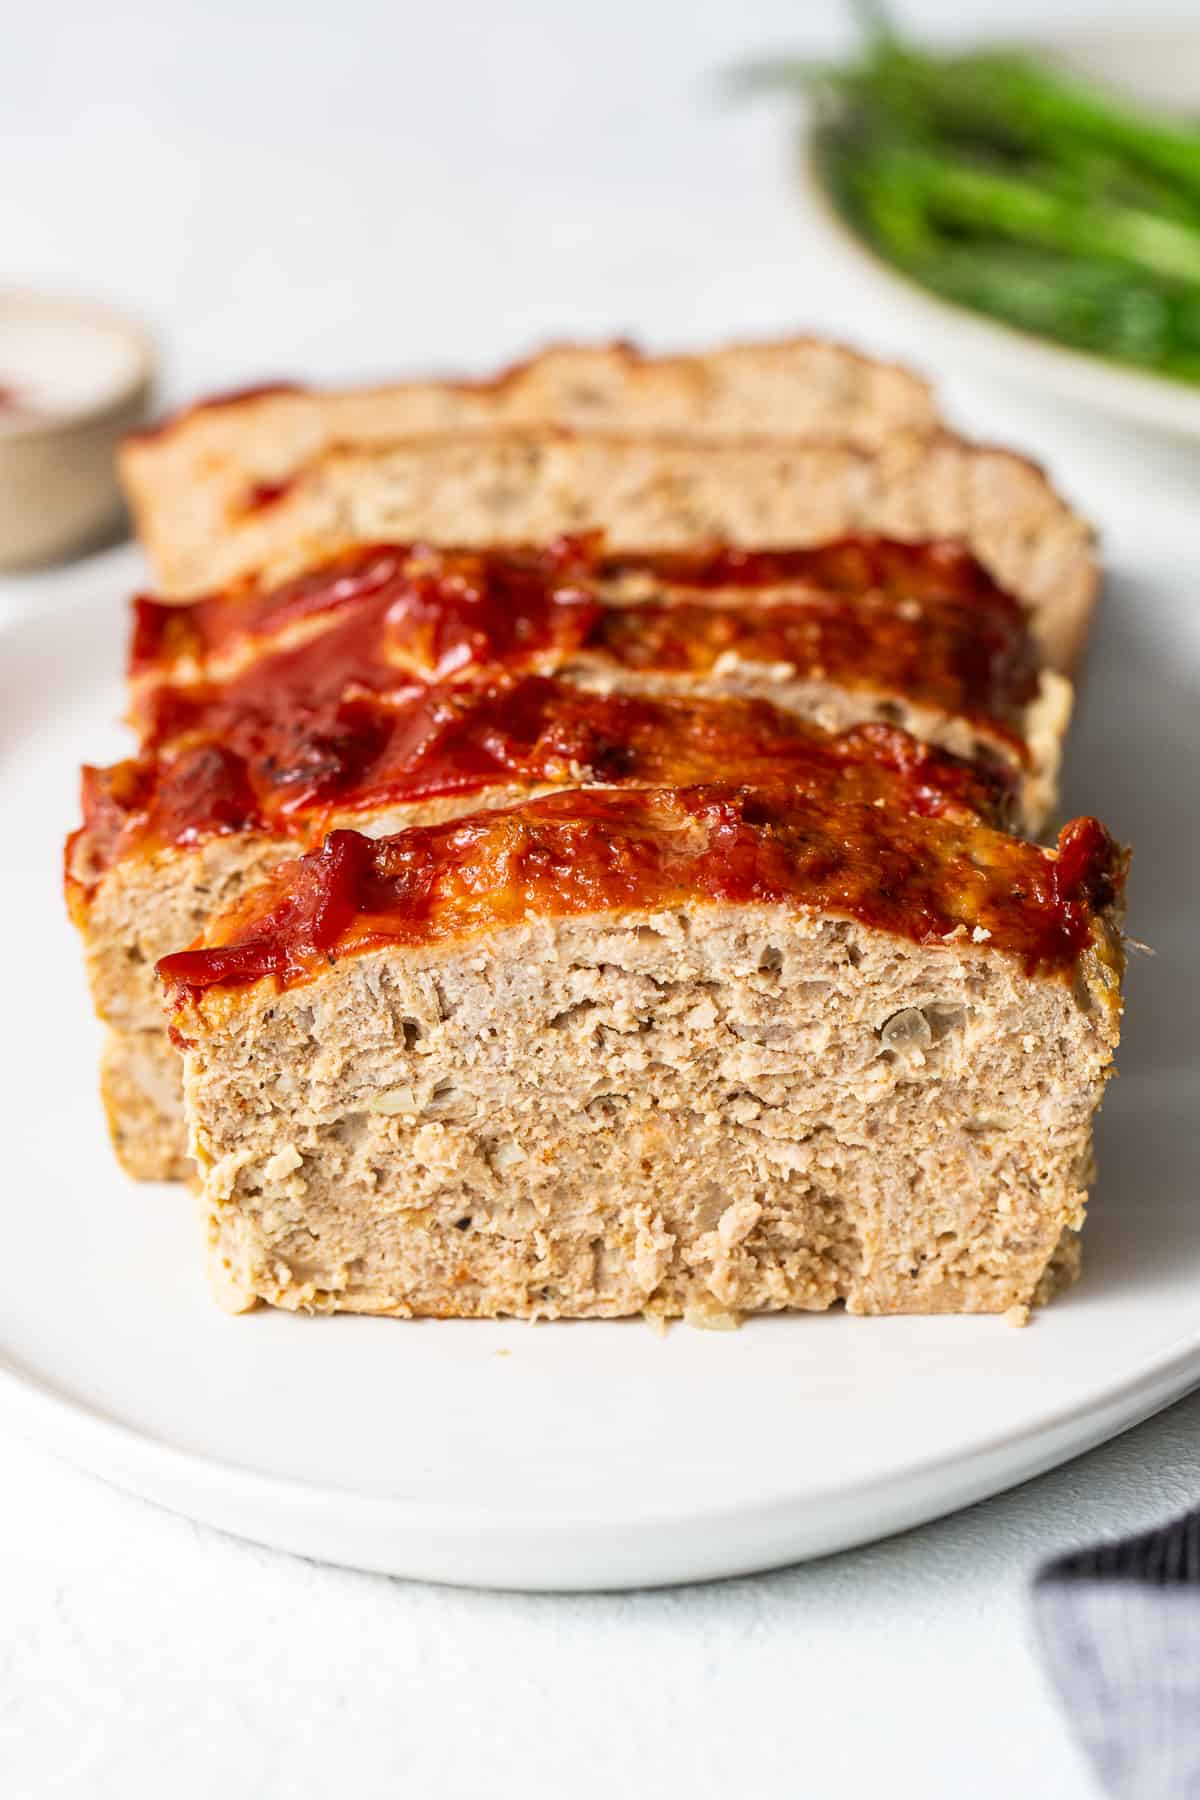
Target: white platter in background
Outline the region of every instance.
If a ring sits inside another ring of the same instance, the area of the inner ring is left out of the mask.
[[[1132,928],[1161,954],[1135,966],[1122,1065],[1100,1121],[1101,1168],[1082,1284],[1020,1333],[996,1318],[859,1320],[837,1314],[757,1321],[730,1335],[675,1329],[663,1340],[639,1323],[554,1325],[221,1315],[207,1297],[196,1211],[186,1192],[125,1181],[110,1158],[95,1089],[96,1035],[58,885],[61,835],[74,818],[77,762],[119,755],[121,606],[138,573],[131,553],[72,574],[65,602],[0,634],[0,778],[4,825],[0,920],[7,969],[0,1091],[5,1103],[4,1255],[0,1260],[0,1418],[88,1469],[172,1509],[267,1544],[348,1565],[456,1583],[544,1588],[618,1587],[728,1575],[837,1550],[961,1507],[1091,1447],[1200,1383],[1200,1210],[1196,1195],[1197,1037],[1200,991],[1194,912],[1200,879],[1194,797],[1200,786],[1200,615],[1187,588],[1139,591],[1102,620],[1071,756],[1071,806],[1095,806],[1138,845]]]
[[[1071,404],[1095,408],[1130,425],[1200,439],[1200,387],[1113,362],[1057,343],[936,295],[893,266],[846,222],[831,201],[817,170],[811,135],[802,144],[800,198],[806,220],[823,256],[857,287],[870,283],[893,312],[904,314],[928,333],[941,358],[972,366],[990,365],[996,373]],[[1177,113],[1200,115],[1200,28],[1084,28],[1034,46],[1072,71],[1135,98]]]

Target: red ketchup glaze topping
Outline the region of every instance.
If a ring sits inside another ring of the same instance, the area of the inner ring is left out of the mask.
[[[701,549],[635,555],[605,554],[598,540],[593,554],[596,566],[608,578],[647,571],[666,583],[684,587],[749,589],[797,583],[836,593],[857,593],[876,587],[898,598],[952,598],[1002,612],[1019,621],[1024,617],[1021,603],[998,585],[964,545],[954,540],[909,542],[872,535],[857,535],[807,547],[759,550],[720,543]]]
[[[678,601],[670,605],[640,604],[608,608],[585,645],[630,670],[704,678],[724,655],[755,665],[791,665],[799,679],[830,679],[842,687],[875,689],[945,713],[959,715],[1004,740],[1025,760],[1029,751],[1015,723],[1037,690],[1037,664],[1026,633],[995,626],[993,620],[952,599],[929,604],[916,614],[900,611],[885,593],[870,591],[855,596],[815,594],[800,604],[765,603],[744,610]]]
[[[776,789],[699,786],[673,789],[572,791],[375,841],[344,829],[330,834],[322,849],[280,867],[270,879],[214,925],[208,945],[164,957],[156,966],[177,1007],[212,987],[236,988],[270,976],[282,987],[311,979],[338,957],[390,945],[428,946],[541,917],[662,908],[688,903],[779,903],[831,912],[924,945],[981,930],[988,950],[1013,955],[1031,972],[1068,975],[1091,942],[1096,916],[1113,903],[1123,884],[1127,858],[1095,819],[1075,820],[1060,833],[1059,855],[982,828]]]
[[[595,535],[532,549],[464,553],[407,546],[367,546],[280,586],[241,588],[185,607],[138,601],[132,658],[143,755],[134,762],[84,775],[85,834],[74,860],[96,879],[118,858],[241,830],[268,830],[307,840],[358,811],[495,785],[622,780],[640,784],[779,779],[785,760],[796,782],[820,765],[824,736],[765,705],[664,702],[584,694],[525,674],[576,662],[640,676],[701,677],[727,655],[886,690],[969,718],[1023,750],[1002,716],[1015,713],[1033,685],[1032,653],[1020,610],[958,547],[860,539],[812,550],[759,553],[731,549],[606,561]],[[1015,784],[998,773],[975,771],[879,726],[836,740],[825,762],[845,784],[850,742],[893,770],[892,799],[913,811],[962,810],[999,824],[1010,820]],[[599,594],[632,578],[654,597],[605,606]],[[770,588],[751,603],[727,606],[707,594],[731,579],[735,597]],[[779,580],[793,582],[794,604],[775,601]]]
[[[173,730],[162,750],[106,770],[85,769],[82,799],[89,885],[124,856],[186,846],[216,835],[255,829],[316,842],[335,818],[502,785],[576,784],[687,785],[724,779],[734,769],[744,783],[790,783],[797,791],[874,801],[926,814],[1009,823],[1016,787],[1011,773],[998,767],[985,770],[881,723],[865,724],[832,736],[761,701],[601,695],[541,677],[499,676],[491,680],[423,687],[381,695],[345,691],[338,681],[298,719],[240,703],[223,712],[202,703],[203,733],[191,729],[188,690],[167,690]]]
[[[142,596],[134,602],[134,631],[129,660],[129,675],[168,677],[181,665],[188,674],[232,650],[269,655],[274,640],[293,634],[300,626],[331,628],[354,613],[353,633],[361,657],[378,659],[390,650],[426,667],[426,678],[437,678],[441,661],[452,656],[455,666],[513,652],[544,638],[551,643],[568,630],[577,642],[600,603],[580,585],[590,569],[590,539],[561,539],[545,550],[457,553],[407,545],[375,545],[356,548],[288,582],[263,589],[251,580],[181,607]]]
[[[817,550],[760,553],[720,550],[701,555],[624,559],[601,580],[598,542],[564,539],[548,551],[455,552],[374,545],[273,590],[240,590],[183,608],[138,601],[130,672],[141,679],[135,720],[150,743],[164,738],[161,690],[231,656],[255,662],[212,697],[223,713],[268,693],[277,711],[285,700],[297,713],[337,681],[378,691],[391,680],[441,680],[486,664],[548,673],[579,656],[637,673],[681,677],[710,675],[721,658],[793,667],[797,677],[871,690],[966,718],[1026,755],[1018,723],[1037,689],[1037,659],[1021,608],[954,545],[911,546],[864,538]],[[633,576],[639,589],[628,604],[605,605],[606,584]]]

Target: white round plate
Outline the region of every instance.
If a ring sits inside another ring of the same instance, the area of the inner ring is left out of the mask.
[[[833,204],[818,171],[811,136],[805,139],[801,161],[801,198],[810,225],[826,258],[858,287],[869,281],[894,310],[899,309],[927,331],[943,356],[966,364],[989,363],[1001,374],[1073,404],[1096,408],[1131,425],[1200,438],[1200,387],[1143,371],[1056,343],[940,297],[895,268],[849,225]],[[1041,41],[1034,47],[1078,74],[1150,104],[1181,113],[1200,114],[1200,28],[1118,28],[1077,31]]]
[[[119,755],[121,605],[132,563],[109,558],[90,597],[16,626],[0,639],[4,881],[0,882],[0,934],[6,961],[3,1089],[7,1118],[0,1294],[0,1415],[91,1470],[178,1511],[268,1544],[349,1565],[450,1582],[541,1588],[619,1587],[734,1574],[836,1550],[934,1517],[1039,1472],[1137,1421],[1200,1381],[1200,1215],[1194,1186],[1200,965],[1195,954],[1200,623],[1189,596],[1108,608],[1073,749],[1074,804],[1095,804],[1140,846],[1133,927],[1162,953],[1136,967],[1122,1070],[1101,1120],[1101,1170],[1082,1284],[1020,1332],[995,1318],[856,1319],[837,1314],[752,1321],[733,1334],[675,1328],[663,1339],[639,1322],[552,1325],[221,1315],[206,1292],[197,1219],[186,1191],[131,1184],[113,1166],[95,1093],[96,1035],[59,889],[60,837],[75,815],[76,763]]]

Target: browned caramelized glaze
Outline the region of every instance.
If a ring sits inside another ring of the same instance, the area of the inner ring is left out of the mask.
[[[280,640],[291,641],[300,628],[326,624],[351,611],[373,621],[375,631],[392,615],[400,626],[411,612],[418,622],[436,608],[448,627],[467,627],[478,634],[481,645],[501,640],[514,611],[532,622],[564,600],[568,607],[595,596],[583,584],[594,581],[599,538],[594,536],[558,539],[546,547],[515,547],[463,552],[406,544],[377,544],[350,549],[283,583],[264,587],[251,579],[182,606],[142,597],[135,604],[135,626],[129,673],[168,674],[174,666],[203,669],[232,649],[261,654]]]
[[[1036,660],[1020,606],[993,584],[969,555],[949,545],[910,546],[877,539],[849,540],[819,549],[758,553],[721,549],[695,554],[604,561],[597,540],[563,540],[546,550],[465,553],[372,546],[271,591],[245,590],[180,608],[139,601],[131,663],[137,683],[134,718],[147,742],[165,742],[180,711],[218,736],[239,709],[298,718],[338,689],[378,691],[405,680],[439,681],[489,665],[548,674],[575,660],[619,674],[701,678],[737,663],[788,667],[796,677],[879,693],[966,719],[1022,754],[1021,716],[1037,689]],[[603,604],[612,584],[632,583],[637,591],[620,605]],[[205,676],[213,669],[227,679],[206,689]]]
[[[997,586],[993,578],[962,544],[953,540],[912,543],[873,535],[855,535],[807,547],[758,550],[726,544],[634,556],[623,554],[606,555],[598,535],[589,541],[594,564],[604,578],[647,572],[666,584],[682,587],[751,589],[801,583],[831,593],[857,593],[873,587],[900,599],[945,598],[998,610],[1018,620],[1023,616],[1020,602]]]
[[[332,832],[321,849],[284,866],[216,924],[206,945],[162,958],[157,968],[177,1004],[211,986],[237,987],[270,975],[282,987],[305,981],[340,957],[388,945],[433,945],[535,918],[660,909],[690,903],[779,904],[834,913],[924,945],[962,937],[1019,959],[1028,972],[1067,974],[1094,939],[1096,918],[1114,903],[1123,884],[1126,858],[1097,820],[1077,819],[1060,833],[1058,855],[978,826],[926,819],[897,810],[774,789],[699,786],[669,789],[572,791],[379,840],[344,830]]]
[[[911,703],[962,717],[1010,744],[1024,758],[1029,754],[1016,722],[1038,687],[1034,660],[1022,638],[988,629],[989,621],[964,614],[955,602],[914,615],[900,611],[886,595],[872,591],[852,596],[816,594],[801,604],[767,604],[745,610],[680,602],[671,604],[639,603],[605,610],[581,649],[621,669],[659,676],[709,677],[729,658],[746,665],[787,666],[800,680],[831,680],[842,688],[882,691]]]
[[[401,646],[429,678],[436,678],[443,659],[455,667],[512,653],[520,648],[577,641],[600,602],[581,585],[592,569],[592,539],[561,539],[548,548],[459,554],[404,545],[375,545],[352,550],[288,582],[264,589],[250,582],[183,606],[141,597],[135,603],[130,676],[164,678],[181,669],[187,678],[221,667],[231,652],[262,657],[314,630],[343,629],[346,644],[355,643],[360,661],[379,659]]]
[[[108,769],[85,768],[82,799],[90,885],[123,856],[195,844],[213,836],[252,830],[316,842],[335,818],[488,787],[623,783],[650,786],[722,780],[733,769],[744,783],[789,784],[798,792],[837,795],[928,814],[1007,822],[1013,799],[1014,781],[998,768],[986,771],[883,724],[866,724],[833,736],[761,702],[595,694],[545,678],[500,676],[493,680],[415,688],[380,695],[346,689],[339,676],[303,711],[257,707],[242,697],[197,700],[188,690],[168,690],[170,721],[163,720],[163,748]]]

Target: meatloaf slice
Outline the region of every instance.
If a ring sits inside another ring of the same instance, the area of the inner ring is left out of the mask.
[[[140,600],[131,663],[134,721],[149,742],[198,733],[230,746],[246,741],[247,726],[268,711],[294,721],[356,688],[375,694],[402,681],[438,681],[485,666],[550,674],[603,692],[756,696],[835,731],[870,719],[893,723],[956,754],[1016,770],[1020,783],[1019,824],[1036,836],[1051,811],[1071,696],[1065,678],[1040,669],[1025,612],[959,545],[860,538],[804,550],[609,557],[599,543],[567,540],[545,549],[495,547],[473,552],[379,545],[350,550],[278,587],[250,585],[182,607]]]
[[[101,1086],[115,1145],[125,1169],[139,1177],[168,1178],[187,1166],[182,1117],[153,969],[156,959],[194,939],[212,912],[229,904],[279,860],[319,842],[330,825],[351,824],[373,834],[510,803],[526,794],[578,785],[651,785],[723,779],[734,768],[743,778],[963,819],[1008,820],[1015,796],[1002,771],[987,771],[919,742],[891,726],[870,723],[833,735],[760,702],[593,694],[549,679],[504,676],[354,699],[307,712],[294,699],[274,714],[214,710],[203,733],[191,714],[188,732],[137,759],[106,770],[84,770],[82,827],[67,844],[67,901],[81,933],[94,1003],[110,1028]]]
[[[979,827],[777,791],[714,787],[559,795],[378,841],[340,831],[210,924],[202,944],[159,965],[185,1066],[185,1096],[218,1289],[227,1304],[446,1316],[607,1317],[640,1312],[698,1318],[843,1303],[854,1312],[998,1311],[1029,1306],[1071,1268],[1091,1171],[1091,1125],[1118,1038],[1122,960],[1116,918],[1125,860],[1095,820],[1074,821],[1053,853]]]
[[[209,539],[225,530],[230,514],[255,493],[270,498],[302,465],[334,444],[350,447],[421,434],[547,424],[720,438],[743,433],[829,438],[874,445],[899,428],[933,429],[938,421],[929,388],[913,374],[824,341],[803,339],[725,347],[702,355],[647,357],[628,344],[555,347],[480,382],[420,381],[342,392],[315,392],[293,387],[258,389],[209,401],[128,442],[122,458],[122,473],[140,530],[162,582],[176,588],[190,586]]]
[[[711,541],[754,547],[814,544],[855,533],[880,533],[908,541],[958,537],[1029,609],[1035,633],[1049,664],[1068,672],[1081,654],[1096,593],[1097,574],[1090,528],[1061,500],[1038,467],[1013,454],[923,432],[898,433],[873,450],[848,444],[746,440],[730,443],[637,439],[533,429],[410,440],[369,450],[328,450],[298,470],[268,504],[253,496],[172,565],[168,588],[182,594],[218,589],[255,572],[282,578],[351,543],[404,540],[459,544],[549,540],[561,533],[603,530],[613,551],[679,549]]]

